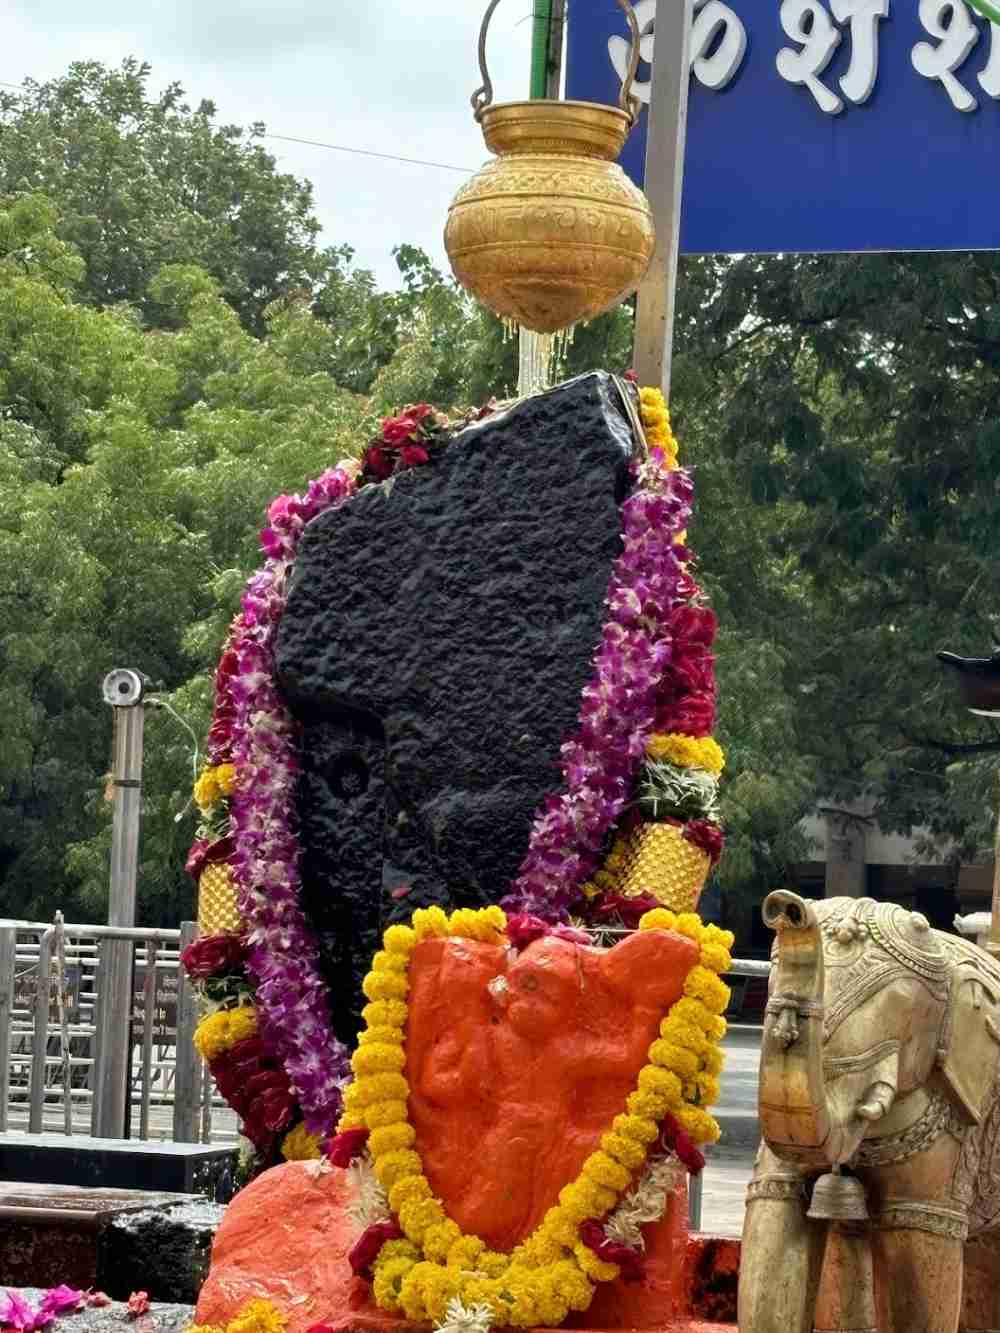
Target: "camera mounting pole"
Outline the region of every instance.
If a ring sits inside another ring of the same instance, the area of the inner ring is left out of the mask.
[[[137,670],[115,669],[106,676],[102,690],[104,701],[112,707],[114,722],[114,755],[112,781],[114,799],[108,925],[127,927],[135,925],[136,905],[136,883],[142,776],[145,678]]]
[[[146,679],[139,671],[119,668],[108,673],[101,688],[104,700],[113,710],[114,739],[113,786],[113,821],[109,892],[108,925],[122,927],[135,926],[136,889],[141,798]],[[102,940],[98,1005],[97,1044],[103,1076],[94,1089],[92,1131],[97,1137],[125,1138],[129,1088],[130,1037],[133,1001],[133,944],[132,940]]]

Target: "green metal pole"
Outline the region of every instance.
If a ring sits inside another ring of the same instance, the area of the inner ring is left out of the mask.
[[[531,55],[530,100],[544,99],[547,95],[552,15],[552,0],[534,0],[533,15],[533,34]]]

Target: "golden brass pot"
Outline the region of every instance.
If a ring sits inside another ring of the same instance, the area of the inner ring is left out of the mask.
[[[684,838],[681,826],[668,823],[645,823],[634,830],[629,839],[622,871],[619,892],[626,897],[653,896],[664,906],[676,912],[691,912],[697,910],[699,899],[711,866],[711,860],[707,853]]]
[[[230,868],[224,861],[206,864],[199,877],[198,886],[198,920],[199,932],[203,935],[239,932],[242,927],[242,920],[238,909],[237,892]]]
[[[489,149],[496,155],[455,197],[448,214],[444,241],[456,277],[463,287],[498,315],[539,333],[550,333],[593,318],[621,302],[636,289],[652,257],[655,236],[649,203],[616,162],[639,109],[630,91],[639,55],[639,30],[629,0],[619,0],[632,29],[632,57],[618,108],[586,102],[543,100],[492,105],[492,86],[484,58],[487,25],[499,0],[491,0],[480,37],[480,65],[485,84],[473,95],[473,106]]]

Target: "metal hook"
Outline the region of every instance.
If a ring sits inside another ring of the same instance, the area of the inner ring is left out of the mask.
[[[616,0],[625,15],[630,30],[631,46],[628,65],[619,96],[619,107],[628,115],[630,128],[636,123],[641,107],[639,99],[631,93],[640,61],[640,48],[641,36],[637,19],[630,0]],[[483,83],[472,95],[471,103],[476,121],[480,120],[484,112],[492,105],[494,89],[488,70],[486,52],[486,42],[489,25],[500,0],[490,0],[481,27],[478,45],[478,62]]]

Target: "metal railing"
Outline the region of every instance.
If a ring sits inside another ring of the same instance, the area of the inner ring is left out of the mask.
[[[195,935],[193,923],[176,930],[66,924],[58,913],[53,923],[0,920],[0,1131],[55,1132],[117,1138],[168,1138],[185,1143],[236,1139],[236,1121],[217,1094],[191,1043],[197,1017],[195,993],[179,965],[179,952]],[[118,1054],[123,1045],[106,1039],[109,1031],[130,1033],[123,1060]],[[121,1080],[121,1097],[113,1096],[116,1080]]]

